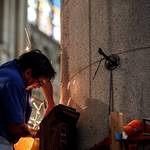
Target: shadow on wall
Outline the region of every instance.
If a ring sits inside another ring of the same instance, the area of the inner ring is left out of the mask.
[[[78,124],[78,148],[76,149],[85,149],[89,148],[98,142],[99,142],[107,136],[108,136],[108,120],[109,122],[108,105],[104,103],[103,104],[100,100],[96,99],[87,99],[86,102],[86,107],[80,111],[80,118]]]

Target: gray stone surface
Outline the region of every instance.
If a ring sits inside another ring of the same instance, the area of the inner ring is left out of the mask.
[[[133,119],[138,118],[149,117],[150,111],[150,48],[150,2],[145,0],[134,0],[132,1],[128,0],[124,1],[120,0],[64,0],[62,4],[62,43],[61,47],[62,51],[62,93],[66,93],[63,96],[63,102],[66,103],[71,96],[72,99],[70,105],[74,106],[80,111],[81,115],[78,126],[79,135],[78,140],[79,150],[87,149],[100,141],[108,135],[108,121],[109,113],[108,115],[109,101],[109,89],[110,85],[109,80],[109,71],[104,66],[104,61],[102,62],[94,81],[92,78],[99,63],[93,63],[102,58],[97,51],[100,46],[104,50],[106,54],[118,54],[120,58],[121,62],[120,66],[115,70],[113,71],[114,103],[114,111],[120,111],[124,113],[125,123]],[[71,84],[69,89],[66,88],[69,80]],[[77,82],[73,85],[74,79]]]

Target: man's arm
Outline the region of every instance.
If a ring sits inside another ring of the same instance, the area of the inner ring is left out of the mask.
[[[22,122],[22,124],[14,123],[10,123],[8,126],[8,128],[9,132],[10,132],[15,135],[21,137],[27,137],[25,136],[35,137],[36,135],[36,130],[33,129],[28,127],[27,124],[23,124]]]
[[[53,87],[51,82],[48,82],[46,85],[42,86],[42,91],[44,96],[46,100],[48,105],[46,110],[45,115],[45,117],[48,113],[55,105],[53,97]]]
[[[25,103],[26,105],[26,95],[25,91],[23,91],[21,86],[16,84],[16,83],[12,81],[7,81],[3,87],[1,94],[2,99],[1,104],[2,113],[4,114],[2,119],[3,119],[2,121],[7,123],[5,127],[11,133],[19,137],[26,136],[32,136],[33,132],[28,128],[27,124],[25,124],[25,120],[26,120],[24,113],[25,113],[24,109],[26,109],[24,105]]]

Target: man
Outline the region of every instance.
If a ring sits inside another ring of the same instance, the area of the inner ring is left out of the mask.
[[[43,54],[42,54],[40,50],[33,50],[31,51],[23,54],[17,59],[15,59],[4,64],[0,66],[0,150],[12,150],[12,144],[16,143],[19,139],[21,137],[30,136],[34,136],[35,134],[34,130],[29,129],[27,125],[31,112],[31,108],[29,100],[31,95],[31,90],[34,88],[38,88],[42,87],[44,94],[48,101],[48,108],[49,110],[54,106],[52,85],[50,81],[55,76],[55,72],[50,62],[47,57]]]

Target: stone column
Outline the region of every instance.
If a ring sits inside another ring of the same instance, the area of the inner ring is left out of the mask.
[[[25,0],[5,0],[4,3],[3,23],[3,41],[2,46],[3,44],[3,50],[4,48],[7,54],[8,52],[8,58],[13,58],[18,55],[25,49],[26,41],[25,28],[27,24],[27,20],[26,16],[27,12],[27,1]]]
[[[16,26],[17,28],[16,33],[17,31],[16,47],[16,55],[18,55],[22,53],[27,46],[30,46],[29,48],[31,48],[30,38],[31,35],[29,34],[31,34],[29,30],[29,27],[27,21],[27,0],[18,0],[17,13],[17,21]],[[27,39],[29,40],[27,44]]]
[[[114,111],[119,111],[124,113],[126,123],[127,122],[135,118],[140,119],[144,117],[149,117],[150,107],[150,103],[149,99],[150,95],[149,89],[150,89],[150,45],[150,2],[143,0],[126,1],[118,0],[62,0],[62,16],[61,20],[62,26],[62,39],[61,43],[62,57],[61,63],[62,73],[62,103],[64,103],[77,108],[81,114],[79,124],[79,141],[78,145],[80,150],[87,149],[91,147],[109,135],[108,119],[109,115],[109,95],[110,83],[109,76],[110,72],[104,67],[104,62],[103,60],[94,80],[92,78],[98,65],[98,61],[102,58],[104,58],[97,53],[98,48],[102,48],[107,55],[116,54],[120,57],[120,66],[113,71],[114,104]]]

